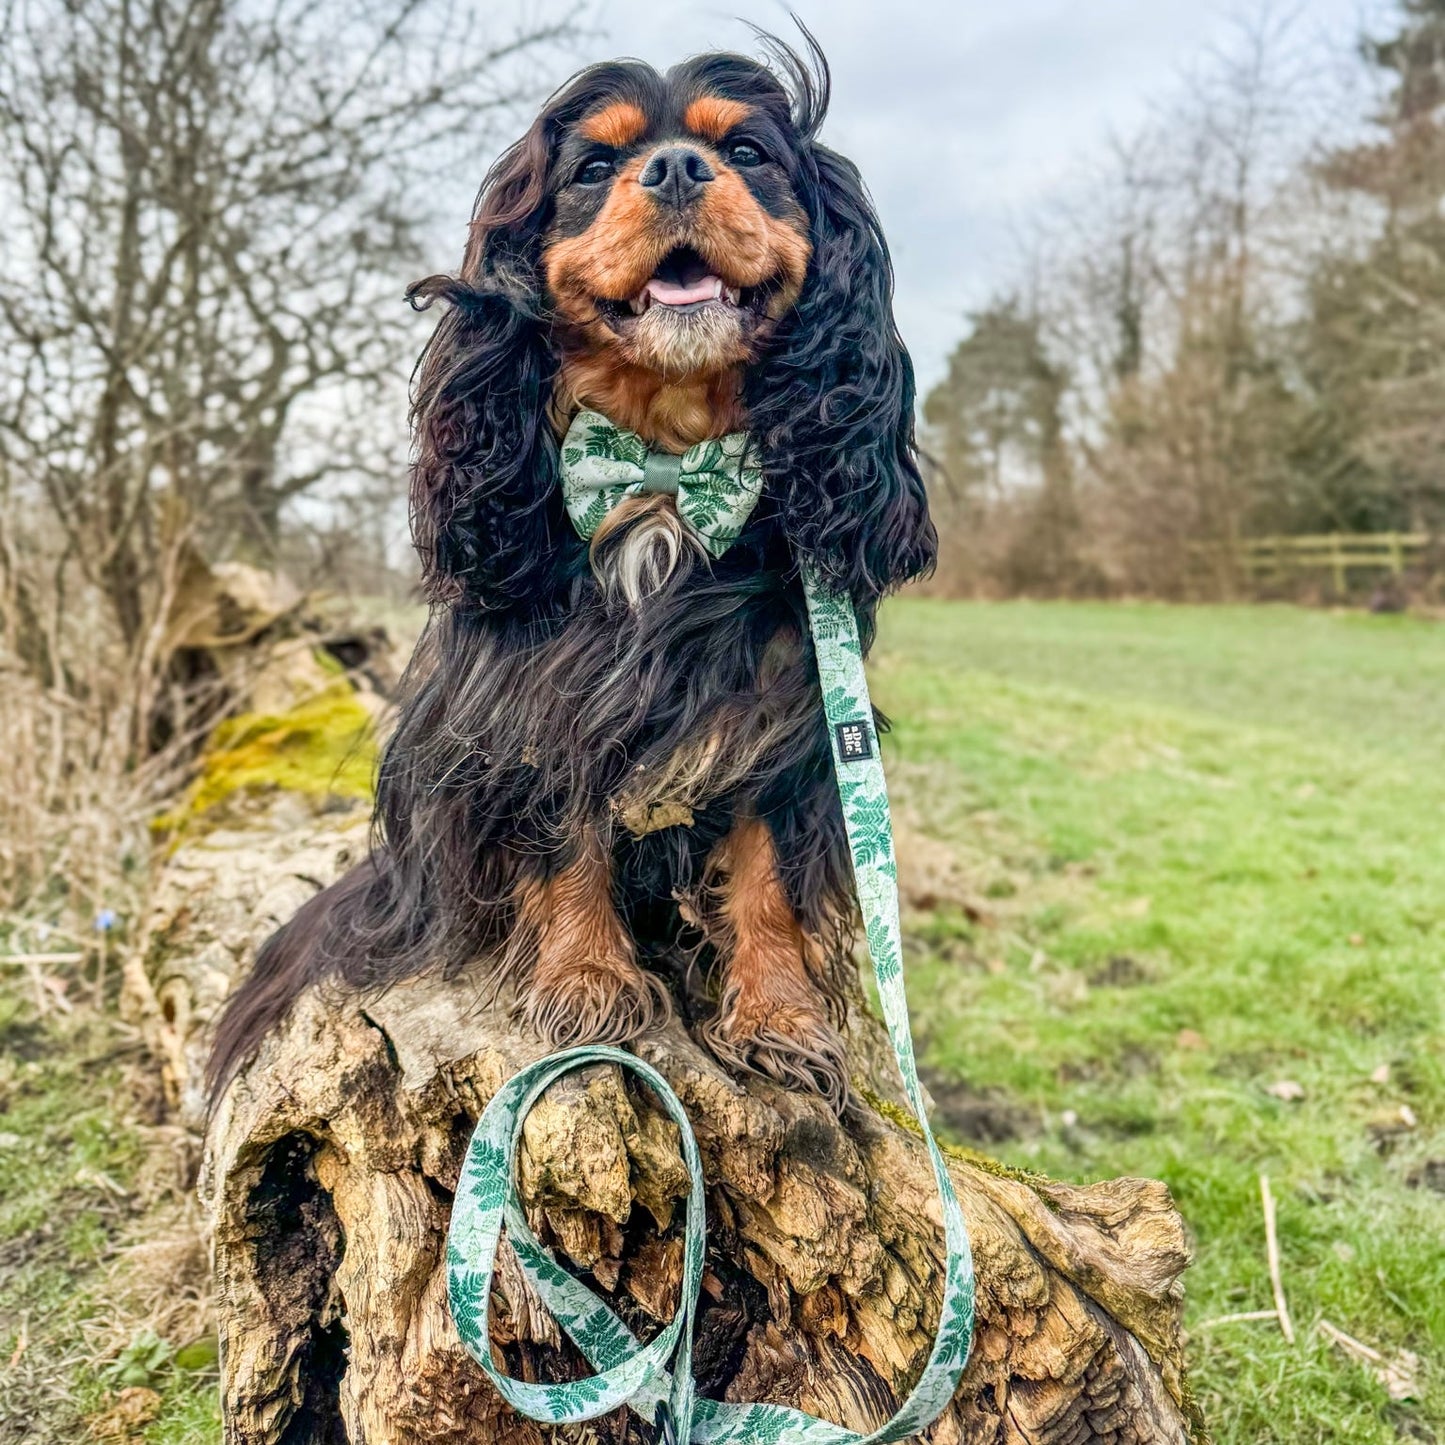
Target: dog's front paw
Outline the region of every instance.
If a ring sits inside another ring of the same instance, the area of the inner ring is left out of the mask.
[[[672,1004],[660,980],[644,971],[629,958],[586,960],[555,966],[538,966],[517,1001],[516,1016],[554,1048],[585,1044],[624,1044],[668,1020]]]
[[[744,1001],[736,989],[725,989],[718,1013],[699,1030],[707,1047],[722,1062],[734,1069],[763,1075],[791,1089],[799,1089],[821,1096],[835,1114],[842,1116],[850,1094],[845,1042],[819,1010],[795,1000],[771,1003],[762,1000]]]

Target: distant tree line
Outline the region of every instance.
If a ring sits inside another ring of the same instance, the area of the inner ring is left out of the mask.
[[[1255,536],[1339,532],[1445,532],[1445,0],[1401,0],[1395,34],[1361,42],[1363,105],[1352,124],[1338,85],[1321,94],[1317,59],[1296,48],[1290,31],[1262,20],[1155,124],[1116,149],[1085,202],[1039,226],[1016,285],[975,312],[924,412],[946,545],[938,586],[962,594],[1237,596],[1255,586],[1239,567],[1239,542]],[[1440,571],[1433,547],[1420,554],[1420,586]]]

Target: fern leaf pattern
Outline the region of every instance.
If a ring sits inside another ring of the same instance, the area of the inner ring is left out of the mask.
[[[679,458],[676,504],[683,519],[713,557],[720,557],[743,530],[761,494],[764,480],[756,453],[745,434],[737,433],[697,443]],[[614,425],[599,413],[582,410],[572,422],[561,449],[563,498],[578,535],[590,539],[606,516],[627,497],[645,492],[649,446],[635,433]]]

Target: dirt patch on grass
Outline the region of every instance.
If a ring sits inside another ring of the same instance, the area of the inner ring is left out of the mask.
[[[33,1019],[11,1018],[0,1024],[0,1053],[23,1063],[30,1063],[40,1058],[47,1052],[49,1045],[45,1029]]]
[[[942,908],[954,908],[974,922],[986,921],[990,911],[983,899],[981,880],[974,876],[955,846],[924,831],[901,810],[894,820],[895,847],[898,855],[900,899],[906,908],[919,912],[932,912]]]
[[[1004,1143],[1029,1137],[1038,1132],[1039,1122],[1034,1113],[998,1090],[977,1088],[940,1070],[920,1068],[920,1076],[935,1103],[933,1121],[959,1140],[978,1145]]]
[[[1406,1178],[1407,1186],[1416,1189],[1424,1189],[1437,1194],[1445,1195],[1445,1158],[1432,1158],[1424,1161],[1410,1171]]]
[[[1106,962],[1089,973],[1087,982],[1091,987],[1100,988],[1106,987],[1119,988],[1137,987],[1152,981],[1151,972],[1130,955],[1116,954],[1109,957]]]

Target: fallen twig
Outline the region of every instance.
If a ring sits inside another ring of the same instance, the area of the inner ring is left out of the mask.
[[[1420,1364],[1419,1357],[1409,1351],[1403,1351],[1393,1360],[1325,1320],[1320,1318],[1317,1329],[1329,1340],[1358,1362],[1369,1366],[1392,1400],[1400,1402],[1415,1398],[1418,1392],[1417,1376]]]
[[[1279,1319],[1276,1309],[1249,1311],[1222,1315],[1202,1321],[1191,1327],[1192,1332],[1237,1323],[1269,1321]]]
[[[87,954],[77,951],[65,952],[42,952],[7,954],[0,954],[0,963],[6,963],[22,965],[30,965],[64,963],[75,963],[84,961]]]
[[[1321,1318],[1317,1326],[1326,1337],[1349,1353],[1364,1361],[1375,1363],[1385,1363],[1385,1357],[1378,1351],[1342,1331],[1328,1321]]]
[[[1275,1310],[1282,1333],[1288,1343],[1294,1344],[1296,1339],[1283,1290],[1276,1227],[1276,1209],[1267,1174],[1261,1174],[1259,1179],[1265,1224],[1268,1267],[1275,1305]]]

